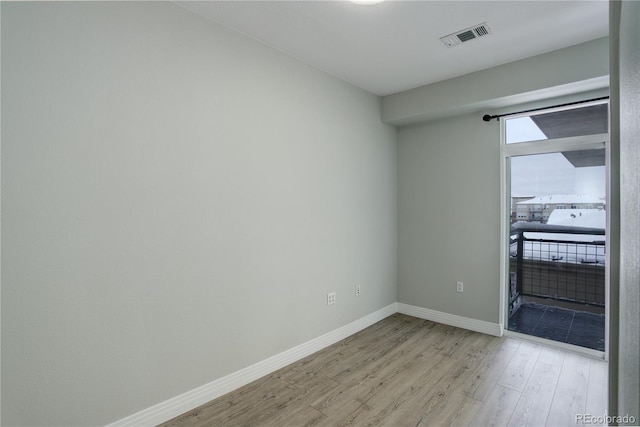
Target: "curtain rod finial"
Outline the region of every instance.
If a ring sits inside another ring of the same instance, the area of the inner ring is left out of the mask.
[[[483,120],[486,122],[489,122],[493,117],[490,115],[487,114],[483,116]]]

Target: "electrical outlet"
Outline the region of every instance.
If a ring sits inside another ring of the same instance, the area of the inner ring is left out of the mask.
[[[357,284],[355,287],[355,294],[356,296],[360,296],[361,294],[361,289],[360,284]]]
[[[334,292],[327,294],[327,305],[331,305],[336,303],[336,293]]]
[[[457,283],[457,292],[463,292],[463,282],[459,281]]]

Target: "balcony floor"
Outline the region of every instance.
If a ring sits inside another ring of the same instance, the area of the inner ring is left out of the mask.
[[[597,314],[528,302],[523,304],[509,317],[509,330],[561,342],[597,350],[604,351],[605,341],[605,319],[603,314]]]

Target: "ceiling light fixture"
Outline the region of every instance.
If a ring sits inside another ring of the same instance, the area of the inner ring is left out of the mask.
[[[349,0],[353,3],[360,5],[374,5],[382,2],[385,0]]]

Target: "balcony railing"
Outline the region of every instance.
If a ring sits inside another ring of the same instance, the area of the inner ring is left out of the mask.
[[[511,225],[510,244],[510,313],[517,306],[523,297],[529,296],[587,305],[604,308],[605,300],[605,230],[601,229],[543,224],[526,222],[517,222]]]

